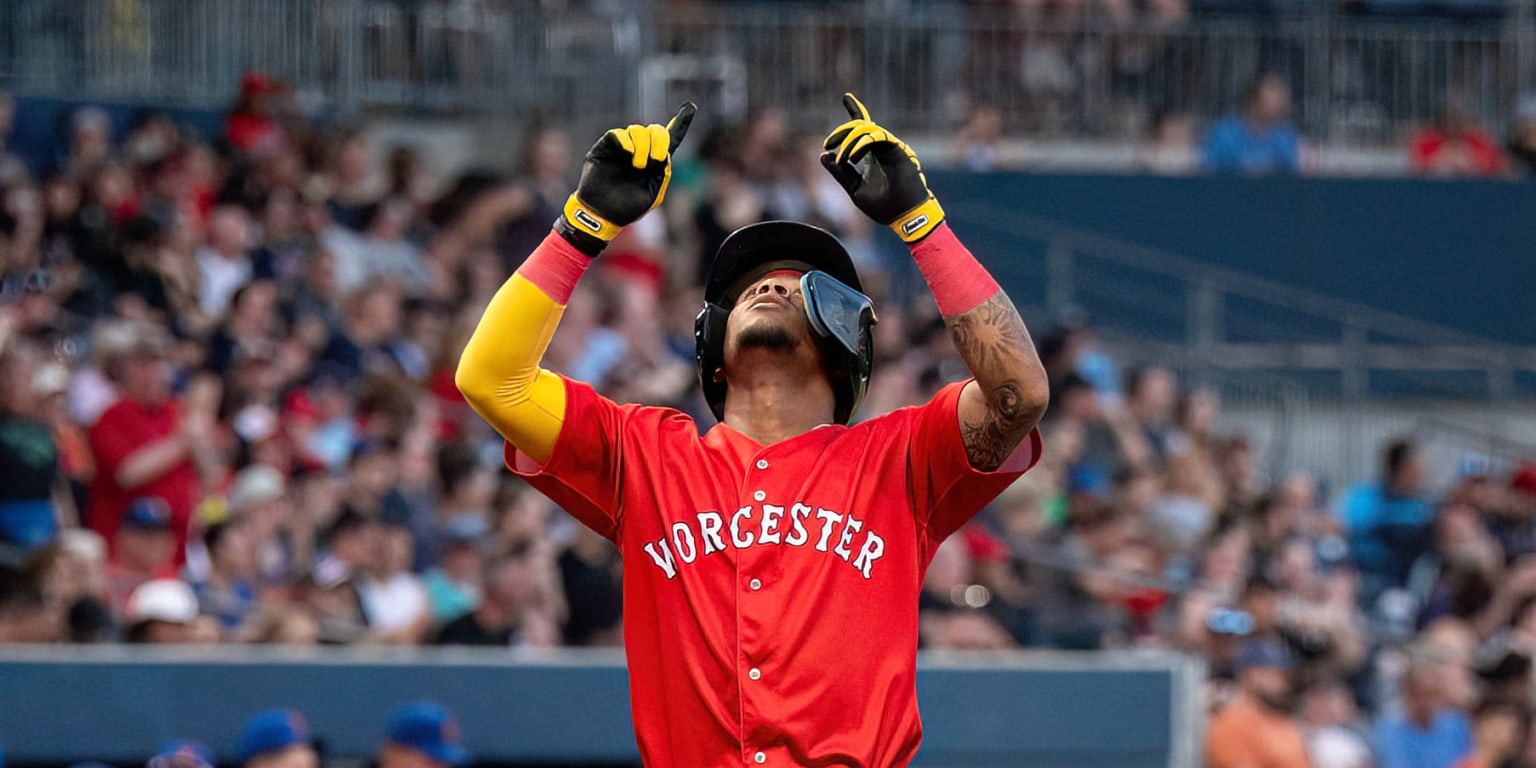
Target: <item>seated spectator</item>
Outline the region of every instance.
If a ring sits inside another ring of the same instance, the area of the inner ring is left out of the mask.
[[[239,739],[239,759],[244,768],[319,768],[320,763],[315,739],[305,718],[301,713],[290,709],[268,709],[252,715],[243,725]]]
[[[129,597],[124,619],[126,640],[131,643],[164,644],[209,644],[218,642],[218,633],[215,623],[200,620],[197,599],[191,587],[178,579],[156,579],[140,585]]]
[[[143,497],[130,502],[123,516],[106,568],[106,572],[113,608],[122,616],[131,594],[140,585],[153,579],[175,577],[175,538],[168,506],[159,497]]]
[[[1206,171],[1251,174],[1294,173],[1301,171],[1301,139],[1289,119],[1291,104],[1290,87],[1280,74],[1269,72],[1259,76],[1249,89],[1242,114],[1222,118],[1205,135],[1202,150],[1202,166]]]
[[[1402,709],[1400,714],[1387,716],[1377,722],[1374,738],[1379,768],[1451,768],[1472,749],[1470,726],[1466,713],[1446,705],[1440,678],[1441,670],[1433,662],[1417,661],[1408,668],[1401,682]]]
[[[239,520],[211,525],[204,533],[204,544],[208,553],[209,567],[207,577],[193,584],[202,613],[212,617],[218,622],[222,637],[240,642],[249,636],[249,622],[257,611],[257,601],[255,552],[248,525]]]
[[[1436,124],[1424,128],[1411,140],[1409,148],[1410,162],[1415,172],[1424,175],[1442,177],[1467,176],[1497,176],[1505,174],[1509,168],[1509,163],[1495,140],[1473,121],[1471,117],[1459,109],[1449,108],[1442,113]]]
[[[537,626],[538,618],[535,608],[540,597],[541,585],[536,560],[528,549],[506,554],[487,564],[483,595],[476,609],[446,624],[437,633],[433,641],[438,645],[457,645],[503,647],[528,644],[549,644],[549,633],[555,628]]]
[[[471,612],[478,604],[483,587],[481,580],[484,567],[483,545],[489,528],[482,519],[463,517],[449,521],[442,529],[441,550],[437,565],[426,572],[422,578],[422,585],[426,591],[435,623],[442,624]]]
[[[37,350],[24,341],[6,338],[10,332],[10,317],[0,314],[0,560],[6,551],[14,549],[16,561],[53,541],[59,530],[59,512],[56,508],[55,498],[66,499],[60,467],[60,453],[49,426],[38,419],[39,405],[33,385],[33,373],[42,362]]]
[[[563,591],[569,604],[569,610],[563,629],[565,644],[581,646],[622,646],[622,562],[616,547],[609,541],[585,526],[577,526],[571,542],[557,557]]]
[[[1506,765],[1520,754],[1526,742],[1530,726],[1530,711],[1522,703],[1490,697],[1478,705],[1472,716],[1472,749],[1455,764],[1455,768],[1499,768]]]
[[[1506,150],[1517,171],[1526,176],[1536,175],[1536,94],[1525,94],[1519,99],[1511,126]]]
[[[1322,678],[1307,686],[1302,693],[1299,717],[1313,768],[1372,768],[1373,757],[1368,739],[1358,728],[1359,714],[1353,694],[1343,682],[1335,678]]]
[[[1241,647],[1236,659],[1239,687],[1238,696],[1212,717],[1206,736],[1205,755],[1208,768],[1309,768],[1309,758],[1300,728],[1291,715],[1292,691],[1289,678],[1290,662],[1284,647],[1272,640],[1257,638],[1246,641]]]
[[[432,624],[432,614],[426,590],[417,576],[409,570],[413,548],[412,536],[407,528],[385,524],[380,531],[378,549],[355,577],[355,585],[365,618],[370,630],[370,639],[376,642],[412,645],[421,641]]]
[[[1416,445],[1406,440],[1395,440],[1384,451],[1383,477],[1378,483],[1357,485],[1347,491],[1339,506],[1340,518],[1347,530],[1349,545],[1362,574],[1362,597],[1369,603],[1386,588],[1404,585],[1413,560],[1427,549],[1432,510],[1422,497],[1425,470]]]
[[[460,731],[457,720],[451,711],[439,703],[431,701],[414,701],[398,706],[391,715],[386,728],[386,737],[378,756],[378,768],[453,768],[470,763],[471,756],[460,740]]]

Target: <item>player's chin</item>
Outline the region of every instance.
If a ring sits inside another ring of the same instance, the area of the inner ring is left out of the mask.
[[[736,345],[738,350],[754,349],[773,352],[792,352],[801,345],[801,336],[789,327],[789,323],[774,318],[760,317],[754,322],[747,322],[737,334]]]

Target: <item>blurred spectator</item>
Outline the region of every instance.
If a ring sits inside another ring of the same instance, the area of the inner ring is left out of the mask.
[[[204,543],[209,557],[209,568],[206,578],[193,584],[201,612],[217,620],[223,637],[228,640],[243,641],[249,637],[248,624],[257,610],[256,559],[253,543],[246,522],[233,521],[212,525],[204,531]]]
[[[252,256],[252,225],[248,212],[237,205],[225,204],[213,209],[209,223],[208,244],[198,249],[195,258],[201,277],[199,292],[199,307],[206,316],[215,320],[223,317],[236,291],[253,277],[254,271]]]
[[[242,77],[239,95],[226,116],[224,126],[225,137],[236,150],[247,153],[266,153],[274,150],[285,137],[279,125],[273,118],[273,100],[288,91],[286,85],[261,72],[247,72]]]
[[[5,549],[14,548],[16,558],[43,547],[54,539],[59,529],[60,513],[55,501],[71,503],[60,470],[60,453],[49,425],[37,419],[42,408],[32,381],[42,361],[38,351],[22,339],[10,339],[9,315],[0,314],[0,561],[6,560]]]
[[[1003,136],[1004,121],[1002,112],[997,105],[985,101],[972,106],[968,115],[953,137],[953,153],[958,167],[971,172],[987,172],[999,170],[1001,162],[999,145]]]
[[[484,568],[483,546],[489,529],[483,518],[460,517],[448,521],[441,530],[440,544],[441,548],[436,564],[422,576],[422,585],[426,592],[431,608],[433,622],[439,626],[471,612],[478,605],[483,588],[481,581]]]
[[[129,597],[124,617],[125,639],[131,643],[166,644],[208,644],[218,642],[218,630],[213,622],[200,620],[197,599],[191,587],[177,578],[147,581],[136,588]]]
[[[541,589],[536,560],[526,548],[494,559],[486,565],[483,592],[478,606],[472,611],[442,626],[434,638],[435,644],[504,647],[527,644],[548,645],[555,628],[539,626],[539,618],[536,609]]]
[[[87,504],[89,524],[115,549],[117,525],[130,498],[155,496],[166,503],[176,537],[175,558],[183,563],[192,520],[193,507],[200,498],[200,472],[216,472],[219,455],[213,442],[216,383],[206,382],[190,389],[180,403],[173,399],[171,388],[170,340],[162,330],[148,324],[134,329],[126,348],[106,362],[107,370],[122,396],[100,416],[88,433],[97,472]]]
[[[1002,649],[1014,647],[1016,642],[1004,626],[986,610],[992,604],[992,593],[978,582],[974,558],[962,536],[955,536],[946,540],[935,553],[926,574],[919,600],[919,618],[920,640],[922,647],[940,649]]]
[[[1195,138],[1194,121],[1188,114],[1169,110],[1161,110],[1153,113],[1148,122],[1147,139],[1137,150],[1136,164],[1139,170],[1156,175],[1175,176],[1191,174],[1199,169],[1200,160],[1195,150]]]
[[[1530,726],[1530,716],[1526,706],[1520,703],[1491,698],[1481,703],[1474,712],[1472,718],[1472,746],[1470,752],[1455,763],[1455,768],[1499,768],[1506,765],[1520,754],[1526,742]]]
[[[173,577],[175,573],[175,536],[169,507],[158,497],[140,497],[130,502],[122,516],[106,570],[113,608],[121,615],[125,610],[131,593],[140,585],[155,578]]]
[[[1349,538],[1349,545],[1362,574],[1362,597],[1370,602],[1385,589],[1403,584],[1414,559],[1427,548],[1432,510],[1422,497],[1425,470],[1416,444],[1399,438],[1386,447],[1383,458],[1382,479],[1376,483],[1358,485],[1349,489],[1340,503],[1339,512]]]
[[[444,705],[431,701],[414,701],[400,705],[392,712],[386,727],[386,736],[378,757],[378,768],[451,768],[468,764],[472,758],[460,740],[460,730],[456,717]]]
[[[1371,768],[1375,763],[1368,739],[1359,730],[1359,714],[1352,692],[1339,679],[1323,678],[1309,685],[1302,691],[1299,716],[1312,768]]]
[[[1457,108],[1447,108],[1435,124],[1424,128],[1411,140],[1409,149],[1410,163],[1417,173],[1433,176],[1496,176],[1506,174],[1510,165],[1495,140],[1479,127],[1468,114]]]
[[[1472,747],[1470,727],[1466,713],[1448,706],[1444,693],[1440,667],[1424,661],[1418,661],[1407,669],[1401,682],[1402,708],[1400,714],[1389,716],[1378,722],[1375,733],[1375,746],[1380,768],[1452,768]]]
[[[1510,129],[1506,151],[1513,162],[1516,170],[1527,176],[1536,174],[1536,94],[1525,94],[1519,98]]]
[[[418,644],[432,624],[432,613],[427,592],[418,577],[409,570],[413,548],[412,536],[407,528],[388,524],[379,531],[378,549],[355,577],[355,584],[364,615],[374,641],[395,644]]]
[[[1300,728],[1289,713],[1293,703],[1291,683],[1288,677],[1290,662],[1284,648],[1273,640],[1254,638],[1241,645],[1236,661],[1240,690],[1238,696],[1212,717],[1206,736],[1206,764],[1212,768],[1283,767],[1304,768],[1311,765]]]
[[[243,725],[239,738],[239,759],[244,768],[319,768],[320,762],[315,739],[303,714],[291,709],[269,709],[254,714]]]
[[[622,646],[622,562],[618,552],[611,542],[584,526],[577,526],[569,545],[559,554],[558,563],[563,591],[569,604],[569,612],[563,630],[566,644],[582,646]]]
[[[1246,95],[1243,113],[1222,118],[1208,132],[1203,141],[1202,166],[1207,171],[1240,173],[1244,174],[1295,173],[1301,170],[1301,139],[1289,119],[1291,104],[1290,86],[1279,73],[1269,72],[1257,77]]]

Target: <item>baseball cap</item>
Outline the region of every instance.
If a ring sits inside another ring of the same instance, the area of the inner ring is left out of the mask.
[[[121,521],[121,527],[145,530],[165,530],[171,528],[171,520],[169,506],[164,500],[158,497],[140,497],[130,501],[123,514]]]
[[[1278,642],[1265,638],[1254,638],[1242,643],[1234,660],[1234,667],[1239,671],[1261,667],[1277,668],[1283,670],[1289,670],[1291,666],[1290,654]]]
[[[212,751],[205,745],[195,740],[178,739],[162,742],[155,755],[146,763],[146,768],[214,768],[214,759]]]
[[[185,624],[193,620],[198,614],[198,601],[191,587],[178,579],[157,579],[146,582],[135,589],[130,596],[126,612],[128,624],[132,625],[150,621],[160,621],[177,624]]]
[[[292,709],[276,708],[261,711],[251,716],[243,726],[239,742],[239,753],[241,762],[247,762],[258,756],[297,745],[313,745],[314,740],[306,719],[300,712]]]
[[[400,705],[390,717],[387,728],[387,740],[391,743],[415,749],[437,762],[452,766],[461,766],[469,761],[469,754],[460,742],[460,733],[456,718],[446,707],[436,702],[423,700],[410,702]]]
[[[286,481],[282,473],[274,467],[264,464],[253,464],[240,471],[234,478],[228,498],[228,507],[231,514],[237,514],[252,506],[283,497],[286,493]]]

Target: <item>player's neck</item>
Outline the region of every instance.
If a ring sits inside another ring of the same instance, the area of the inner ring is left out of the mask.
[[[819,367],[808,370],[782,360],[777,363],[743,366],[751,373],[730,378],[725,405],[725,423],[763,445],[773,444],[834,421],[835,397],[825,375]]]

